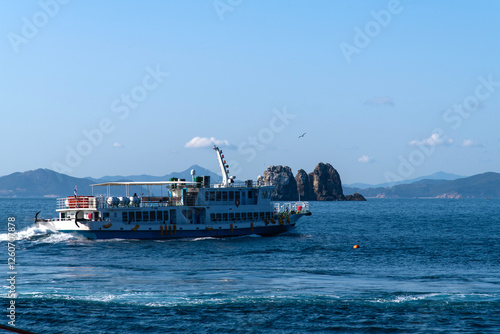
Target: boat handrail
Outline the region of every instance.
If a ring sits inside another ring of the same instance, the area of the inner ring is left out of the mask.
[[[290,212],[309,212],[309,202],[305,201],[299,201],[295,202],[274,202],[273,204],[275,213]]]
[[[261,182],[252,182],[248,183],[243,181],[240,181],[236,182],[227,184],[229,185],[223,186],[224,185],[218,183],[210,185],[210,188],[245,188],[264,187],[272,187],[275,185],[271,184],[273,183],[260,181]]]

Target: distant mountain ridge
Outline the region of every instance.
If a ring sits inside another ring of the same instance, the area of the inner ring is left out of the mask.
[[[177,178],[186,179],[187,181],[191,181],[191,170],[195,170],[197,176],[207,175],[211,177],[211,182],[217,182],[217,180],[221,178],[221,176],[207,169],[195,164],[189,167],[185,170],[180,172],[174,172],[161,176],[153,176],[144,174],[140,175],[134,175],[122,176],[118,175],[112,176],[106,176],[99,178],[86,177],[86,179],[92,180],[94,182],[116,182],[125,180],[139,182],[143,181],[145,182],[164,181],[174,177]]]
[[[365,197],[392,198],[500,198],[500,173],[488,172],[454,180],[432,180],[426,179],[417,181],[410,184],[401,184],[391,187],[382,188],[384,187],[362,189],[346,187],[347,191],[356,192],[361,192]]]
[[[39,169],[23,172],[18,172],[5,176],[0,177],[0,197],[60,197],[73,195],[76,185],[78,195],[91,195],[91,189],[90,185],[94,183],[90,180],[83,178],[77,178],[55,172],[49,169]]]
[[[397,181],[389,183],[389,182],[374,185],[363,183],[359,183],[347,184],[343,186],[350,188],[366,189],[369,188],[383,188],[390,187],[402,184],[410,184],[422,180],[447,180],[449,181],[467,177],[466,176],[462,176],[450,173],[440,171],[433,174],[412,179],[406,180]]]
[[[193,165],[184,171],[171,173],[164,176],[137,175],[133,176],[113,176],[96,179],[92,178],[76,178],[47,169],[39,169],[23,172],[18,172],[0,177],[0,197],[16,197],[29,198],[52,197],[64,197],[73,195],[75,186],[76,186],[78,195],[92,195],[92,184],[117,181],[142,181],[146,182],[157,181],[165,181],[172,177],[183,178],[191,182],[191,170],[195,169],[197,176],[210,175],[212,182],[217,182],[220,177],[209,170],[197,165]]]

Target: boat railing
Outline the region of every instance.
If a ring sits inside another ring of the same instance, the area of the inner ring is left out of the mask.
[[[183,202],[181,197],[169,197],[168,199],[156,200],[142,200],[139,206],[142,207],[162,207],[175,206],[179,206],[183,205]]]
[[[91,196],[74,196],[76,197],[57,198],[57,209],[88,209],[92,210],[97,208],[97,201],[95,197]]]
[[[296,212],[294,213],[304,212],[308,212],[309,210],[309,203],[304,201],[299,201],[297,202],[277,202],[273,203],[274,208],[274,212],[275,214],[282,213],[289,213]]]
[[[143,197],[140,202],[136,204],[129,202],[122,203],[118,202],[114,204],[109,204],[106,197],[100,197],[82,196],[75,199],[74,197],[60,198],[57,199],[57,210],[78,209],[90,210],[114,208],[145,207],[161,207],[178,206],[183,205],[183,201],[181,197],[154,197]]]
[[[241,181],[230,183],[224,187],[220,184],[212,184],[211,183],[210,188],[236,188],[267,187],[272,186],[274,185],[269,182],[261,181],[251,181],[247,180],[245,181]]]

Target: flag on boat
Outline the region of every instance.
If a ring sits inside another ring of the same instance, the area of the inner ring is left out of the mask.
[[[77,195],[77,187],[75,184],[74,193],[75,198]]]

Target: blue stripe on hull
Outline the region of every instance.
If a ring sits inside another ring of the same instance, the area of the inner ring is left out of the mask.
[[[291,225],[277,225],[261,227],[254,227],[253,232],[252,232],[251,228],[241,228],[233,229],[233,232],[229,229],[199,230],[177,230],[168,235],[168,231],[161,235],[161,230],[133,231],[111,231],[107,230],[85,231],[59,231],[66,233],[75,233],[83,236],[89,239],[154,239],[158,240],[165,239],[191,238],[210,237],[222,238],[223,237],[235,237],[255,234],[265,236],[270,235],[274,235],[286,232],[294,228],[295,223]]]

